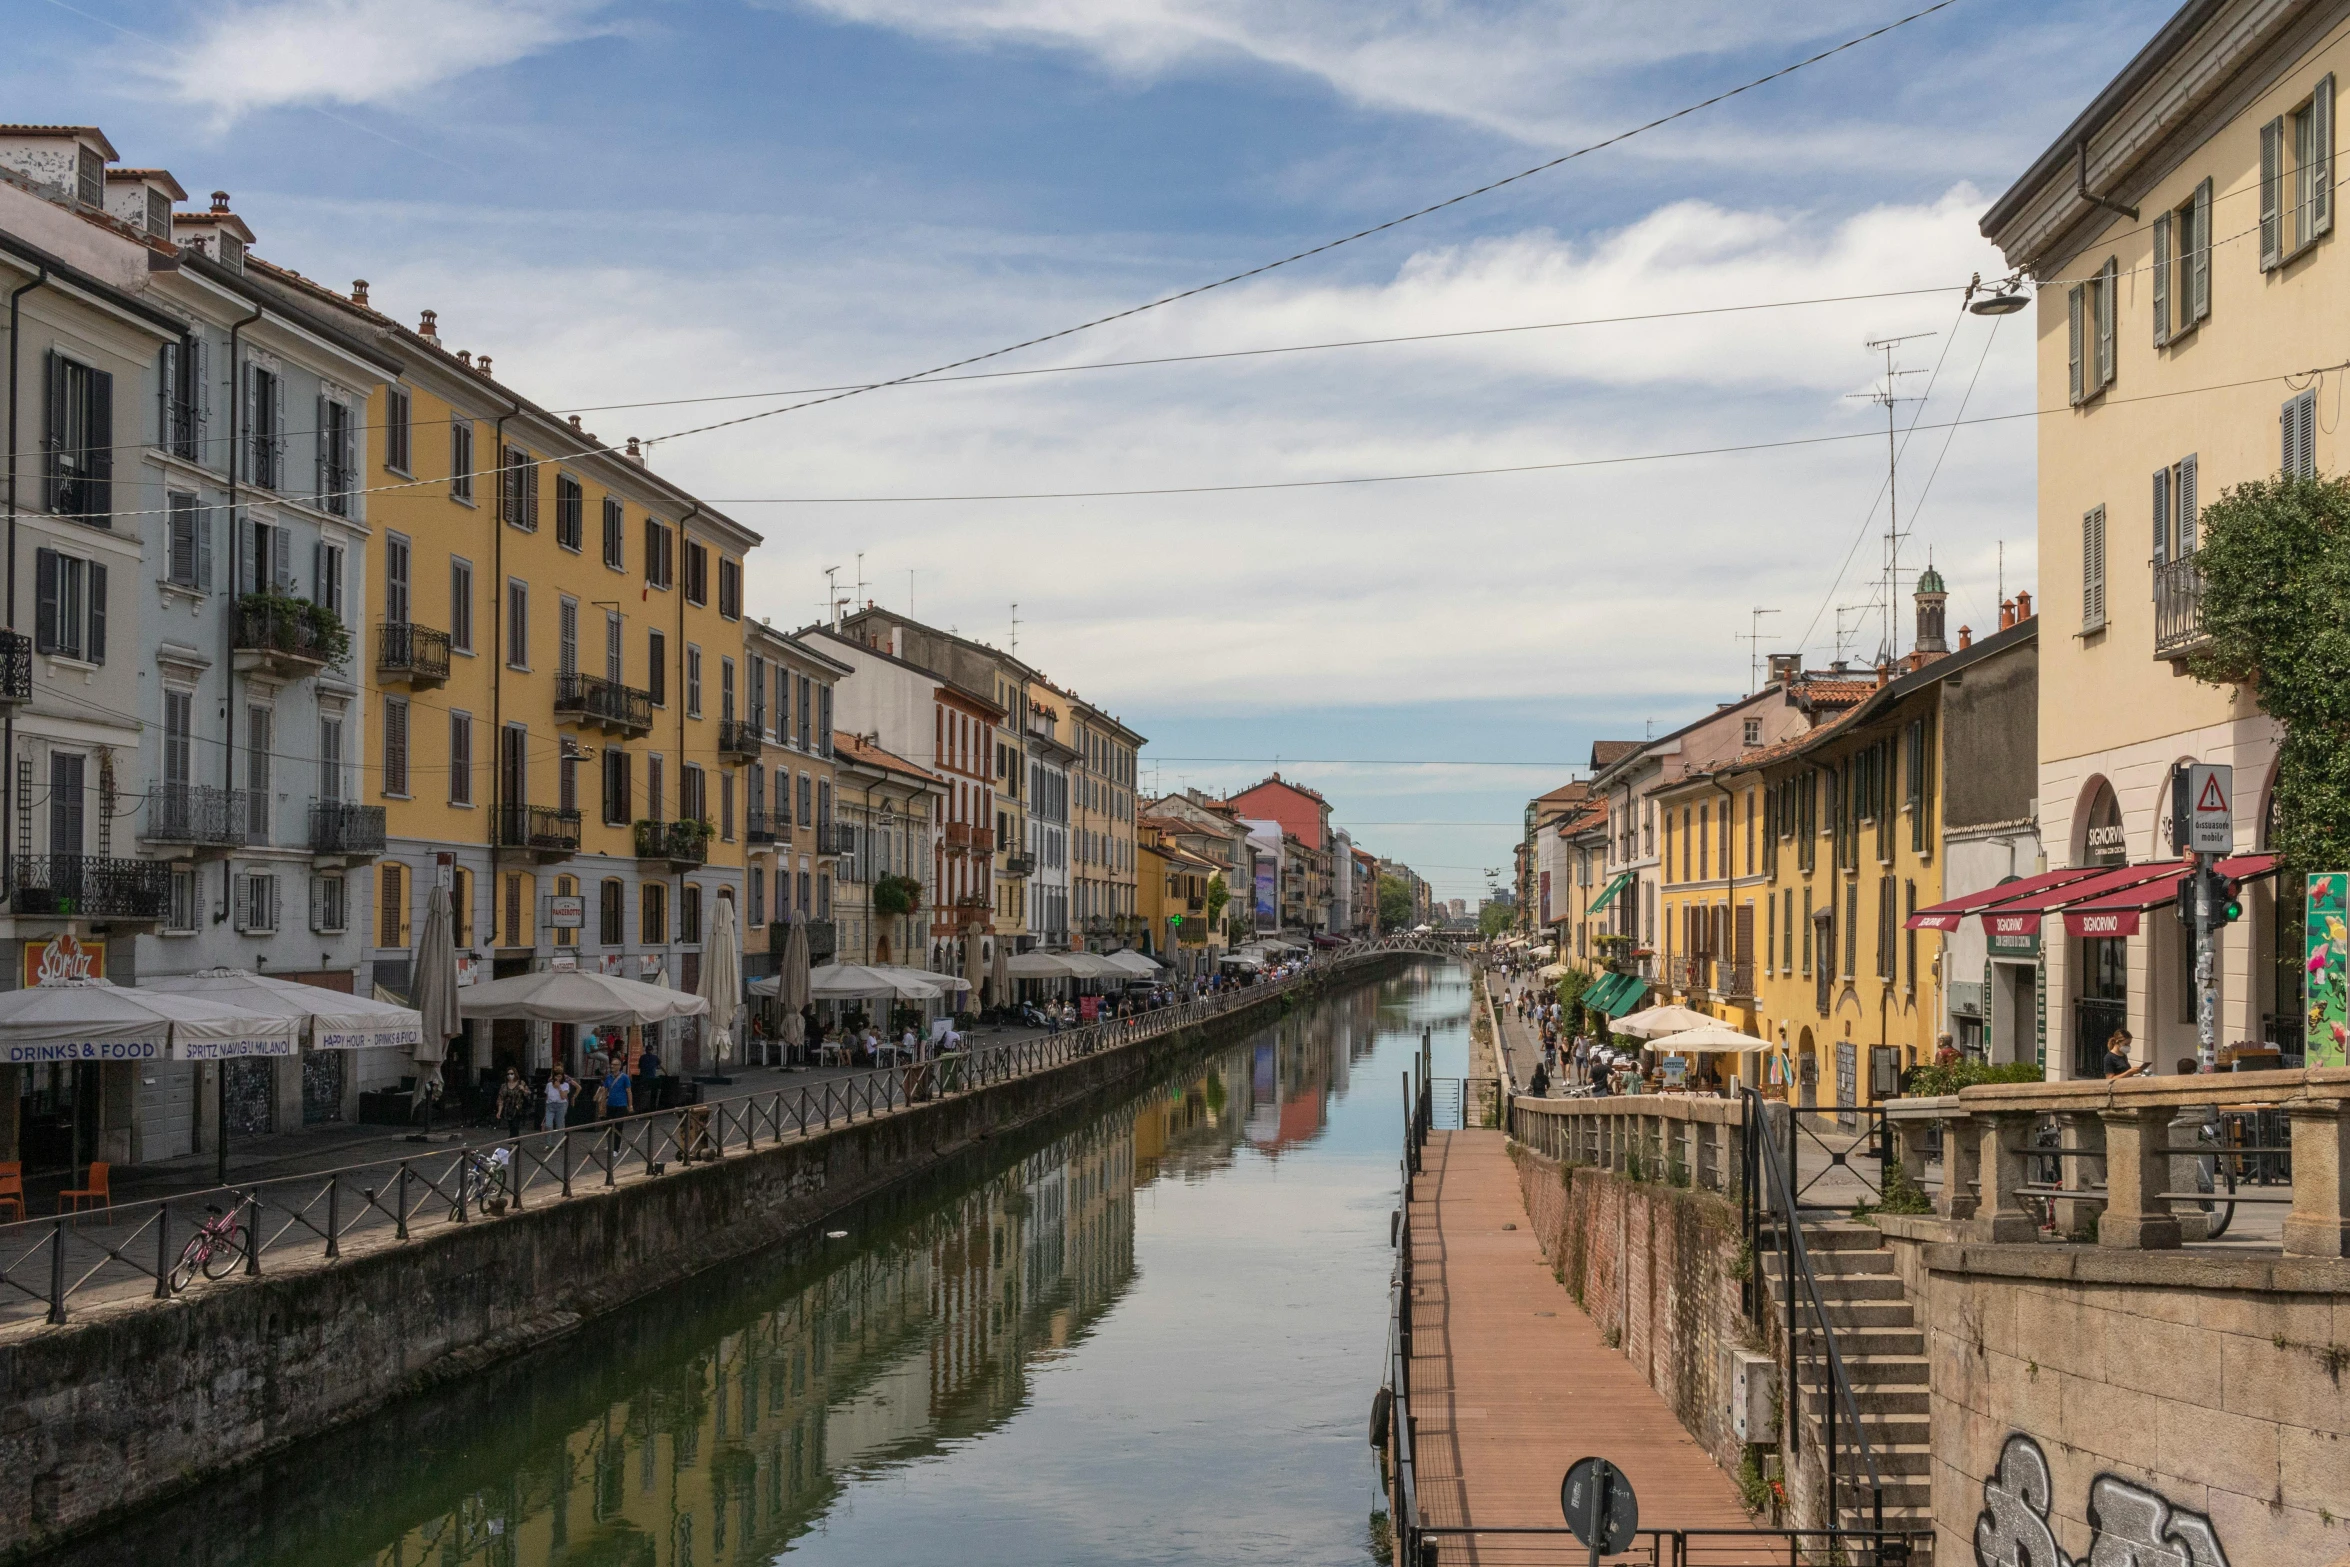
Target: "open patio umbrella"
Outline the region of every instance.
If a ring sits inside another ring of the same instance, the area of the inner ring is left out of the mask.
[[[55,981],[0,994],[0,1064],[21,1065],[88,1061],[202,1060],[295,1054],[297,1025],[287,1017],[262,1015],[196,995],[166,995],[118,986],[102,978]]]
[[[722,1066],[730,1060],[734,1047],[733,1023],[742,1004],[741,947],[733,898],[717,898],[700,973],[700,996],[709,1004],[712,1030],[711,1049],[713,1062]]]
[[[776,976],[777,986],[763,993],[775,996],[781,1014],[781,1037],[788,1053],[805,1046],[805,1021],[801,1012],[813,999],[810,981],[810,951],[803,917],[796,912],[791,917],[781,968]]]
[[[422,1019],[415,1009],[237,968],[212,968],[192,974],[145,978],[140,983],[141,990],[200,998],[256,1015],[291,1020],[312,1049],[414,1048],[422,1035]]]
[[[1612,1031],[1646,1039],[1659,1037],[1717,1024],[1719,1020],[1707,1014],[1674,1003],[1616,1018],[1610,1025]]]
[[[918,971],[858,965],[826,964],[808,972],[808,991],[812,1000],[904,999],[909,1000],[933,1000],[945,993],[938,982],[943,979],[955,984],[951,976],[925,975]],[[752,983],[751,992],[784,1000],[785,975],[777,975]]]
[[[645,1024],[708,1013],[712,1008],[703,997],[652,984],[592,972],[544,970],[468,987],[458,999],[466,1017],[541,1021],[576,1024]]]
[[[867,966],[874,972],[903,977],[919,985],[926,985],[945,994],[958,995],[971,989],[969,982],[960,976],[917,969],[901,965],[877,964]]]
[[[1647,1048],[1662,1053],[1694,1054],[1711,1053],[1737,1054],[1766,1052],[1772,1048],[1767,1041],[1747,1035],[1720,1023],[1716,1022],[1651,1040]]]
[[[1128,950],[1107,954],[1103,962],[1132,976],[1147,979],[1155,978],[1162,972],[1163,966],[1144,954]]]
[[[1034,951],[1011,956],[1002,965],[1004,971],[1009,977],[1031,979],[1063,979],[1076,977],[1077,971],[1066,960],[1065,955]]]
[[[463,1022],[458,1005],[452,900],[448,889],[435,885],[428,899],[427,913],[413,948],[411,1002],[419,1017],[419,1034],[410,1054],[418,1070],[412,1104],[424,1101],[446,1058],[448,1041],[462,1030]]]

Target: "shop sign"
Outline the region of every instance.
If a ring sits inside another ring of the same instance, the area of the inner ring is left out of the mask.
[[[2345,1065],[2345,1044],[2350,1041],[2350,934],[2344,922],[2350,918],[2350,872],[2310,873],[2305,891],[2305,1061],[2309,1067]]]
[[[1994,954],[2017,956],[2037,956],[2041,949],[2041,938],[2036,929],[2028,933],[2009,932],[1987,929],[1986,938],[1987,950]]]
[[[70,933],[62,933],[50,939],[28,941],[24,944],[22,984],[28,988],[39,984],[104,978],[106,942],[102,940],[83,941]]]
[[[555,895],[550,898],[549,925],[556,929],[584,929],[585,917],[585,899],[583,895]]]

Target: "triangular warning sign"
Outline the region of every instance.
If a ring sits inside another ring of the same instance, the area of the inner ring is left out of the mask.
[[[2217,775],[2206,776],[2202,791],[2194,807],[2197,812],[2227,812],[2229,808]]]

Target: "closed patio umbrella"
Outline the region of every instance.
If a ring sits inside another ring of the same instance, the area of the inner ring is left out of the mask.
[[[788,1053],[805,1047],[805,1021],[801,1011],[812,1002],[809,946],[803,916],[795,911],[790,920],[782,965],[776,977],[778,983],[773,992],[781,1012],[781,1036]]]
[[[970,989],[976,990],[983,984],[985,977],[982,938],[978,933],[965,936],[964,947],[964,976]]]
[[[411,1002],[419,1018],[419,1034],[410,1054],[418,1069],[413,1103],[424,1101],[447,1056],[447,1042],[462,1030],[463,1020],[459,1010],[452,900],[448,889],[435,885],[429,896],[426,916],[413,948]]]
[[[1010,993],[1010,980],[1007,967],[1008,959],[1005,942],[999,938],[994,944],[992,968],[990,979],[991,1004],[999,1008],[1008,1004]]]
[[[733,1023],[742,1001],[740,940],[733,899],[722,897],[716,900],[700,976],[700,996],[709,1004],[712,1030],[711,1045],[713,1063],[722,1066],[732,1058],[734,1047]]]

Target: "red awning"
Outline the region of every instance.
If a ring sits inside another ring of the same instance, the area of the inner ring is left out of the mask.
[[[1965,917],[2020,898],[2104,875],[2107,868],[2088,867],[2054,870],[2006,882],[1920,909],[1905,919],[1906,929],[1957,930]]]
[[[2088,877],[2051,887],[2023,898],[2004,902],[1983,913],[1984,930],[1991,935],[2017,937],[2038,935],[2045,914],[2125,891],[2166,877],[2174,881],[2186,869],[2181,861],[2109,867]]]
[[[2136,935],[2143,912],[2172,904],[2179,895],[2187,870],[2181,861],[2158,867],[2163,874],[2138,884],[2110,891],[2078,903],[2068,903],[2064,910],[2066,930],[2074,936],[2104,938]],[[2269,853],[2223,857],[2216,866],[2221,874],[2239,882],[2264,877],[2275,872],[2275,857]]]

